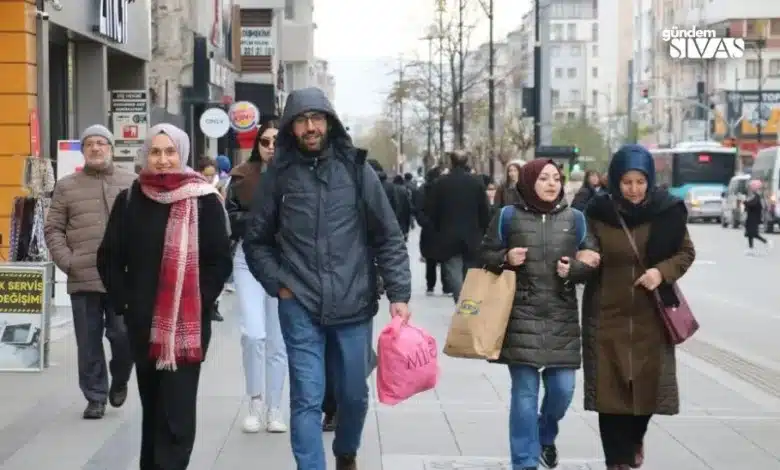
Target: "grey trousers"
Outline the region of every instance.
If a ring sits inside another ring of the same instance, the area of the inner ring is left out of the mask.
[[[79,384],[84,397],[89,401],[106,403],[108,397],[109,387],[109,370],[113,381],[121,386],[127,384],[133,367],[133,362],[126,328],[122,317],[118,316],[109,304],[106,294],[95,292],[80,292],[71,295],[74,328],[77,346]],[[111,359],[107,367],[103,343],[104,334],[108,338],[111,348]]]

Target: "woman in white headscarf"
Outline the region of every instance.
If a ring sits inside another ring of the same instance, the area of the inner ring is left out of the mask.
[[[135,360],[138,385],[143,411],[142,439],[140,469],[186,470],[195,440],[197,393],[200,371],[211,337],[211,317],[214,304],[232,269],[229,234],[223,205],[215,187],[186,165],[189,154],[189,139],[186,133],[171,124],[158,124],[150,129],[140,156],[143,168],[133,186],[119,194],[112,209],[97,260],[100,276],[118,313],[124,316]]]

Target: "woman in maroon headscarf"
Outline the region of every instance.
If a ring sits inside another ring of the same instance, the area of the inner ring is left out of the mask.
[[[535,470],[540,462],[547,468],[554,468],[559,461],[555,442],[558,432],[558,423],[564,416],[571,402],[575,386],[575,372],[581,365],[579,315],[575,284],[585,281],[598,265],[599,261],[595,239],[587,233],[584,216],[569,207],[564,197],[563,177],[553,160],[536,159],[521,167],[517,187],[520,198],[503,218],[501,212],[495,216],[483,242],[482,261],[491,270],[514,270],[517,274],[516,294],[500,357],[497,362],[508,365],[511,377],[510,426],[510,445],[512,469]],[[538,401],[540,383],[544,384],[545,396],[540,410]]]

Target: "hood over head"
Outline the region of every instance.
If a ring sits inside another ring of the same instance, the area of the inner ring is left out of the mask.
[[[387,175],[382,166],[376,159],[368,159],[367,162],[372,168],[377,175],[380,181],[387,181]]]
[[[216,158],[216,165],[220,172],[225,173],[230,173],[232,165],[229,158],[225,155],[218,155]]]
[[[311,111],[321,112],[327,115],[328,127],[327,142],[343,147],[352,147],[352,141],[343,124],[338,117],[331,103],[321,88],[311,87],[293,91],[288,95],[279,125],[280,129],[276,145],[277,149],[288,149],[298,147],[295,137],[292,133],[292,123],[300,115]],[[277,153],[277,157],[285,158],[286,151],[281,154]]]

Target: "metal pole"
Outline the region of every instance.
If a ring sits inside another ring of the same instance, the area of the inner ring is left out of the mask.
[[[433,140],[433,124],[432,109],[433,101],[432,92],[433,88],[432,75],[433,45],[433,35],[429,35],[428,40],[428,81],[427,118],[427,154],[424,160],[424,167],[427,171],[431,164]]]
[[[758,145],[756,151],[760,150],[760,145],[762,141],[762,119],[764,119],[763,108],[763,56],[762,52],[764,44],[764,39],[759,40],[757,45],[758,73],[758,84],[757,88],[758,96],[758,122],[756,127],[757,129],[757,141]]]
[[[629,58],[628,65],[628,79],[627,102],[626,134],[626,143],[635,143],[635,135],[633,127],[633,104],[634,82],[633,60]]]
[[[458,35],[459,58],[458,87],[458,130],[457,139],[458,145],[462,150],[464,147],[465,122],[464,115],[464,82],[465,60],[464,37],[463,39],[464,27],[463,18],[465,7],[465,0],[459,0],[459,12]]]
[[[488,91],[489,95],[488,112],[489,153],[489,173],[492,180],[495,176],[495,161],[496,157],[495,152],[495,89],[494,66],[495,45],[494,42],[494,0],[489,0],[488,14],[489,24],[489,50]]]
[[[444,7],[440,2],[438,22],[439,20],[439,43],[440,47],[439,54],[439,135],[439,153],[440,161],[443,161],[444,149],[444,134],[445,120],[444,97]]]
[[[541,145],[541,106],[542,102],[541,91],[542,87],[541,76],[541,42],[540,19],[540,0],[534,0],[534,22],[535,36],[533,60],[534,60],[534,107],[535,111],[534,122],[534,132],[533,132],[535,148],[538,149]]]
[[[54,158],[57,156],[52,154],[50,116],[50,81],[49,46],[49,20],[41,18],[40,14],[37,20],[38,32],[36,36],[38,57],[38,88],[37,110],[39,126],[39,135],[40,139],[39,144],[42,158]],[[40,11],[44,10],[43,2],[38,2]],[[68,133],[73,134],[73,130],[71,128]]]
[[[398,94],[399,120],[399,146],[398,150],[399,154],[398,158],[401,159],[404,154],[404,97],[405,90],[404,77],[404,67],[403,56],[399,60],[399,75]],[[400,160],[399,163],[399,168],[400,166]]]

